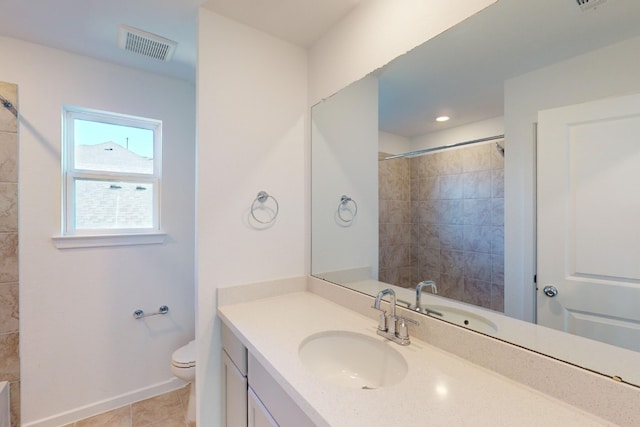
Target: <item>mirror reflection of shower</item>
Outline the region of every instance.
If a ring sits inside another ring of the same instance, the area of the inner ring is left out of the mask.
[[[431,280],[437,283],[439,295],[475,305],[504,312],[504,139],[484,138],[478,142],[455,144],[459,147],[425,150],[426,154],[391,155],[379,152],[379,280],[408,288],[414,288],[420,282]]]

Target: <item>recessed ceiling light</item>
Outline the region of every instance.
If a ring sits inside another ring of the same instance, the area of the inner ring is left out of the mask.
[[[451,119],[450,118],[449,116],[440,116],[436,118],[436,121],[439,122],[445,122]]]

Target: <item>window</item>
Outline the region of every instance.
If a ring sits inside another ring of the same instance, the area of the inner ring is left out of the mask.
[[[156,120],[66,106],[63,111],[63,171],[64,175],[63,236],[107,235],[156,233],[160,231],[159,200],[161,177],[161,122]]]

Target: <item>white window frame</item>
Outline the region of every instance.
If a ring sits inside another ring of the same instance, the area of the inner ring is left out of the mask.
[[[160,201],[162,174],[162,122],[158,120],[71,106],[63,106],[62,140],[63,144],[62,166],[63,178],[62,224],[61,235],[54,237],[54,244],[59,248],[106,246],[163,243],[165,234],[161,230],[161,205]],[[153,174],[95,171],[75,168],[74,155],[75,155],[74,122],[77,119],[153,130],[154,136]],[[148,183],[153,185],[152,206],[152,226],[148,228],[112,228],[80,230],[76,229],[75,181],[84,179],[112,182]]]

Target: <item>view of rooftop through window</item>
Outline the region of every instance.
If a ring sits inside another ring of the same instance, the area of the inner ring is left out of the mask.
[[[74,167],[78,169],[115,172],[153,174],[154,141],[154,130],[129,126],[79,119],[75,119],[73,128],[75,149]]]

